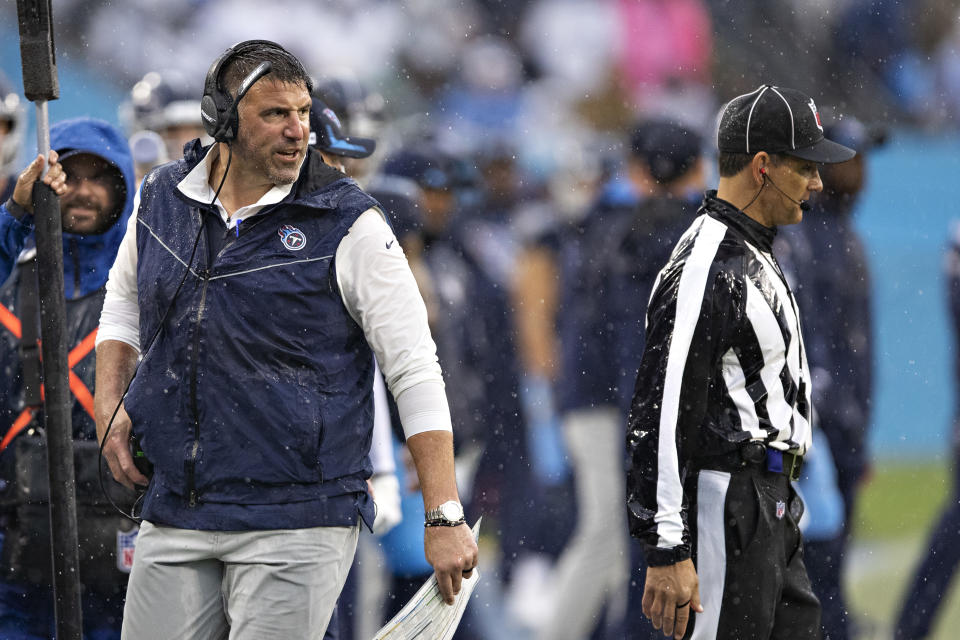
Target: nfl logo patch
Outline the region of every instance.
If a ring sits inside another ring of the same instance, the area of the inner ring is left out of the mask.
[[[117,567],[121,572],[130,573],[132,567],[137,537],[140,529],[136,527],[128,532],[117,531],[117,550],[116,554],[117,562]]]
[[[778,520],[783,518],[785,514],[786,507],[785,502],[781,501],[777,501],[776,506],[776,517]]]
[[[820,116],[820,115],[813,99],[811,99],[808,106],[813,113],[817,127],[822,133],[824,130]]]

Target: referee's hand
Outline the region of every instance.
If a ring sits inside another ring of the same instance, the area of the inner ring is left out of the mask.
[[[702,613],[703,609],[700,603],[698,579],[692,560],[688,559],[672,565],[647,568],[642,605],[643,614],[650,619],[655,629],[662,629],[665,636],[672,636],[678,640],[685,634],[691,610]]]

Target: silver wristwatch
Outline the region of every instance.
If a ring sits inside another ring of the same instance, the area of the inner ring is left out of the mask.
[[[430,526],[456,526],[465,522],[463,507],[459,502],[451,500],[446,502],[435,508],[425,512],[425,525]]]

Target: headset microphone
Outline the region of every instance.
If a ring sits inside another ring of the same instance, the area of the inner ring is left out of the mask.
[[[811,206],[809,202],[794,199],[777,186],[773,180],[768,175],[765,167],[761,167],[760,172],[765,182],[769,182],[779,193],[795,204],[797,204],[803,212],[807,212],[811,210]]]

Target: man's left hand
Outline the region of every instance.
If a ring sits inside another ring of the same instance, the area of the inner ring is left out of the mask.
[[[478,549],[470,528],[465,524],[454,527],[437,526],[425,528],[424,542],[426,559],[434,568],[440,591],[447,605],[452,605],[456,594],[460,593],[462,578],[471,578],[472,572],[478,562]]]

